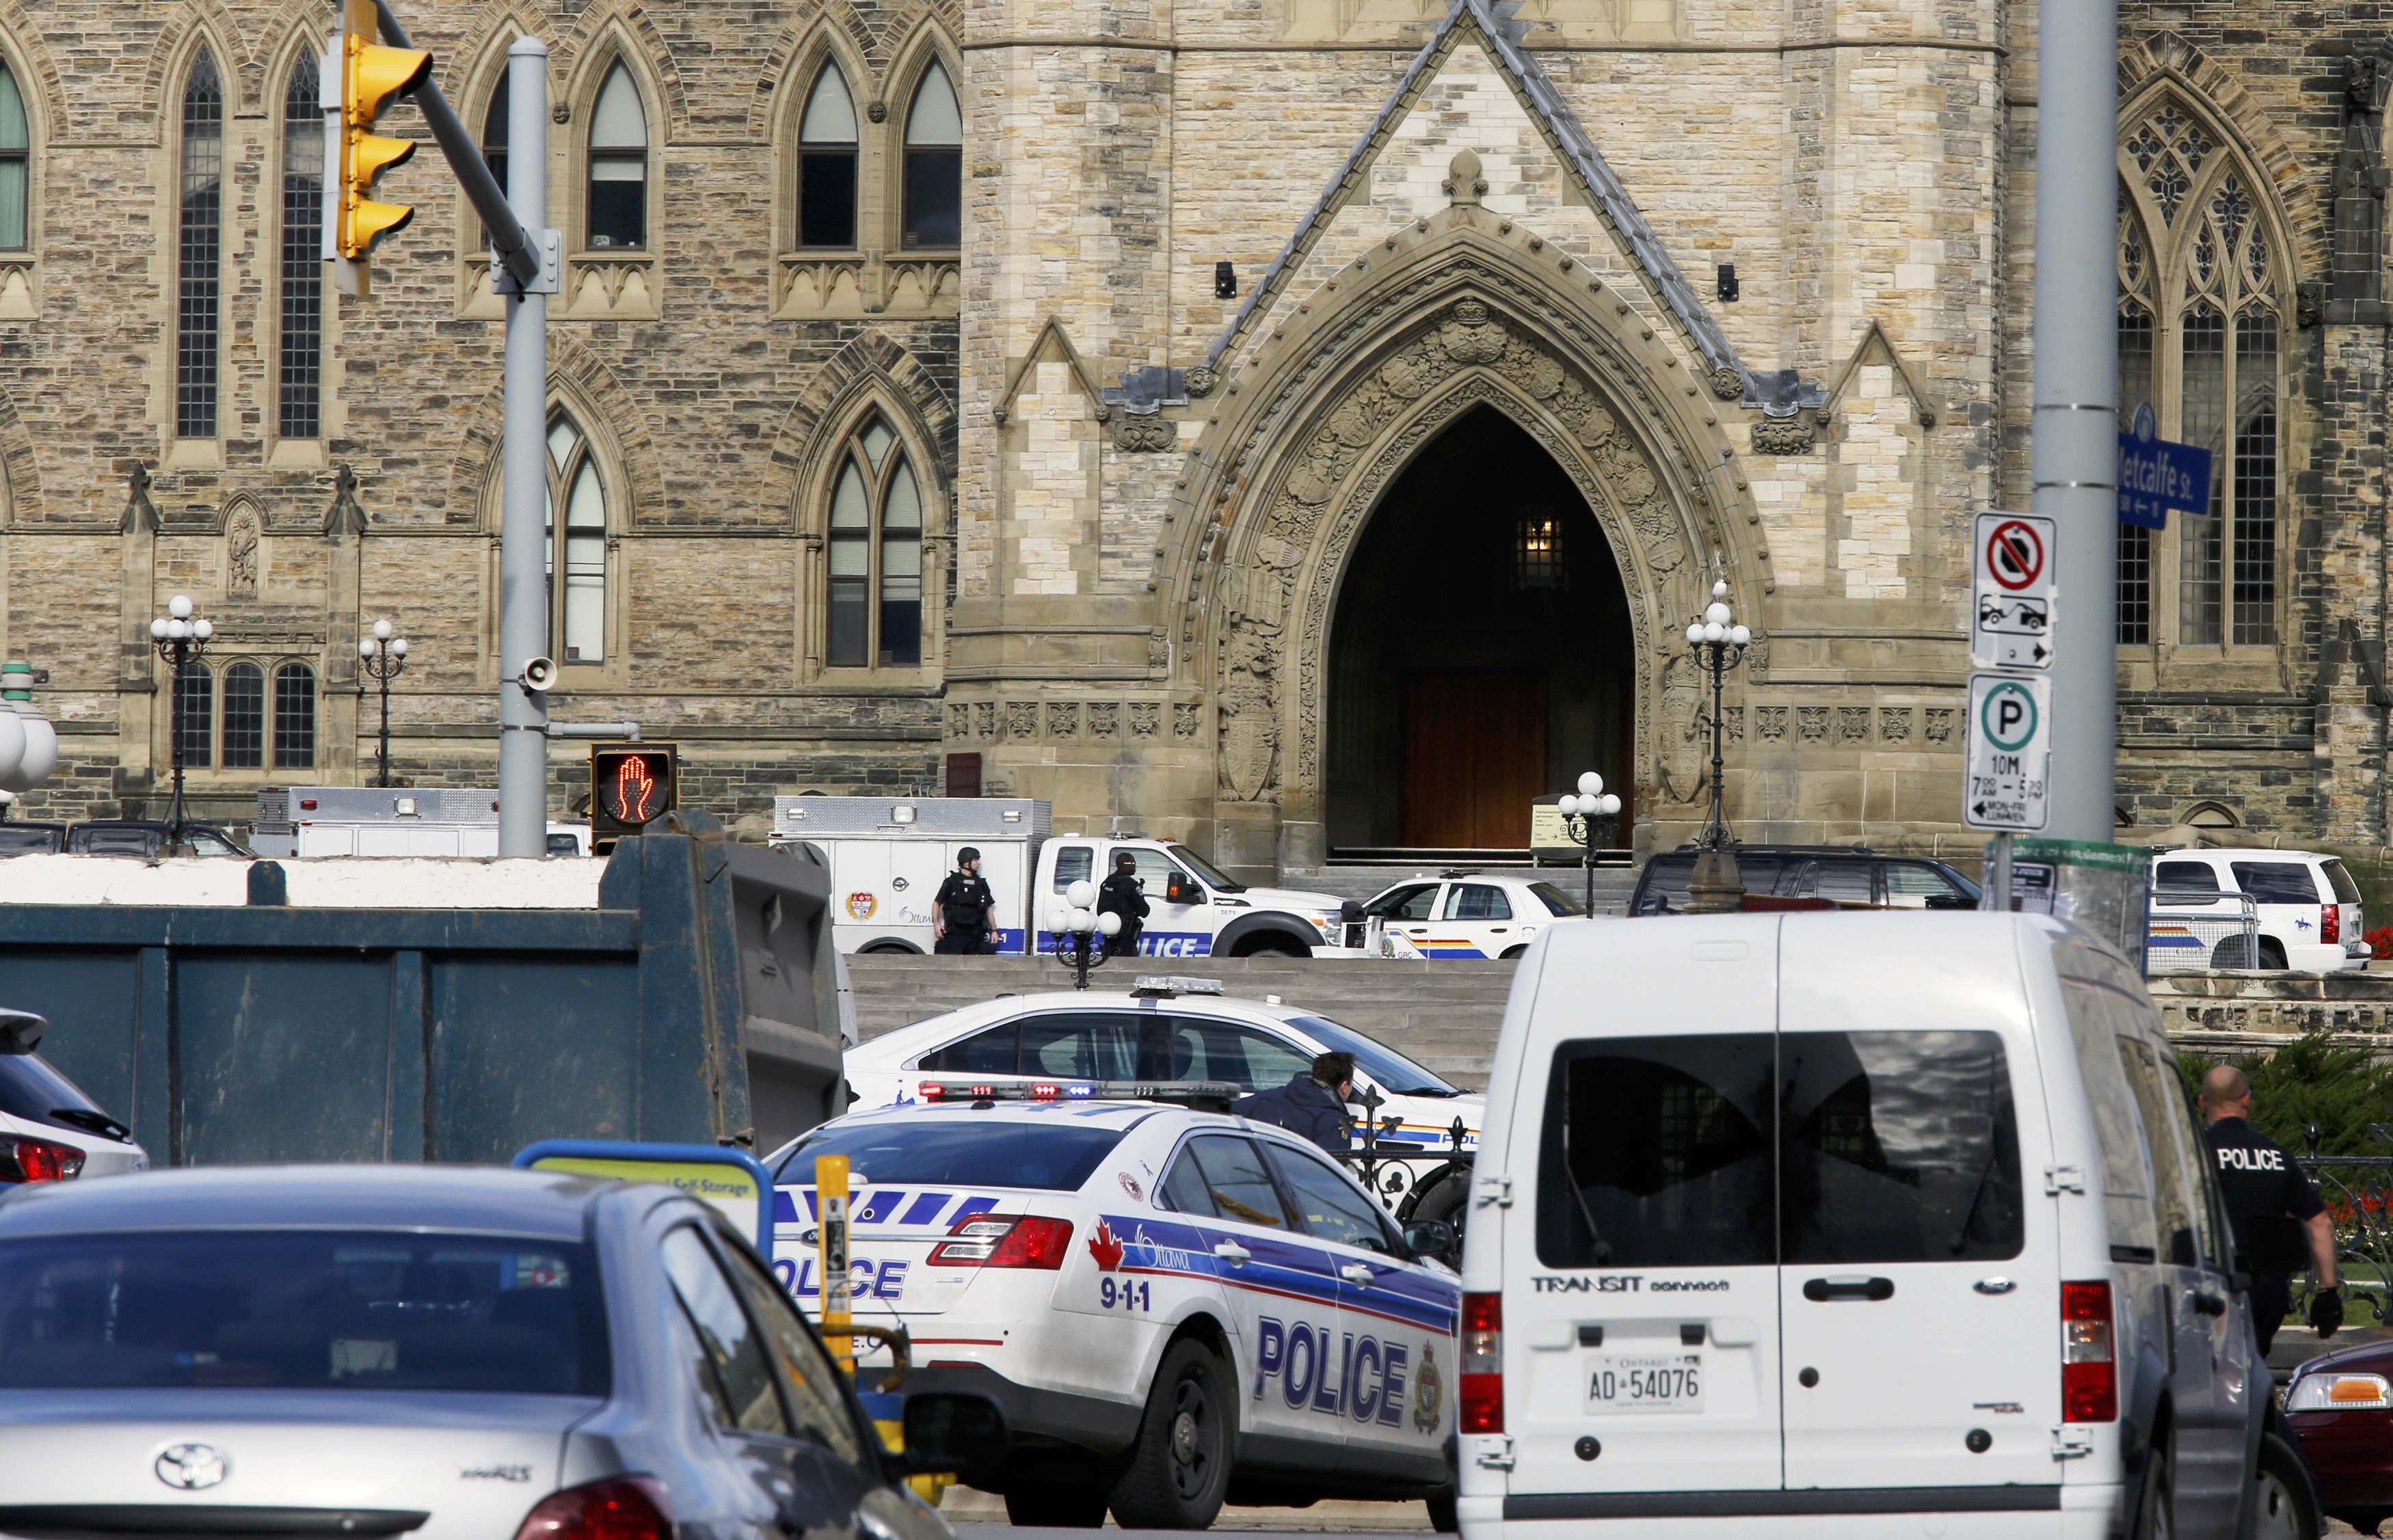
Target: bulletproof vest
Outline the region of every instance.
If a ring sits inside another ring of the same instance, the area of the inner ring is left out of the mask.
[[[940,899],[947,925],[952,930],[974,931],[985,928],[986,911],[991,896],[985,881],[977,877],[968,878],[957,874],[950,876],[943,886]]]

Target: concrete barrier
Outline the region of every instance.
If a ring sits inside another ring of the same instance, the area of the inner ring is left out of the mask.
[[[2363,972],[2325,974],[2237,971],[2167,975],[2151,981],[2150,987],[2171,1038],[2187,1047],[2212,1052],[2247,1052],[2269,1050],[2293,1038],[2318,1031],[2386,1038],[2393,1048],[2393,973]]]

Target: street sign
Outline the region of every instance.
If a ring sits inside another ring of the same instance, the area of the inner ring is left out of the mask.
[[[2049,793],[2049,737],[2051,682],[2047,677],[1975,673],[1971,674],[1963,818],[1968,827],[2007,832],[2035,832],[2047,827]]]
[[[2053,657],[2055,521],[2047,517],[1983,511],[1975,519],[1972,607],[1971,658],[1977,667],[2049,670]]]
[[[774,1189],[770,1176],[752,1154],[726,1147],[619,1141],[556,1139],[538,1142],[517,1153],[510,1164],[518,1168],[547,1170],[667,1185],[720,1210],[745,1233],[752,1231],[760,1255],[770,1262],[774,1246]]]
[[[2205,516],[2211,513],[2211,450],[2159,439],[2152,408],[2148,404],[2138,407],[2131,431],[2119,434],[2118,516],[2122,522],[2156,529],[2164,528],[2167,511],[2174,509],[2189,515]]]

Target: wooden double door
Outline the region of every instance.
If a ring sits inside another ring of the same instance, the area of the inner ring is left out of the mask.
[[[1428,670],[1409,673],[1404,693],[1406,750],[1402,803],[1402,845],[1414,848],[1521,849],[1529,845],[1532,802],[1553,788],[1548,785],[1549,681],[1542,672],[1498,670]]]

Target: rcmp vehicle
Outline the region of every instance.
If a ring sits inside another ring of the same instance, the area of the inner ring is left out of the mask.
[[[1365,903],[1365,914],[1372,925],[1371,943],[1376,955],[1445,959],[1517,959],[1543,928],[1556,920],[1584,917],[1583,905],[1553,882],[1509,874],[1449,870],[1433,877],[1420,876],[1394,884]]]
[[[1446,1448],[1454,1430],[1456,1275],[1440,1261],[1453,1233],[1432,1220],[1400,1229],[1343,1168],[1302,1140],[1239,1118],[1145,1099],[1169,1093],[1221,1106],[1236,1088],[1125,1086],[1066,1079],[1023,1086],[951,1080],[916,1104],[853,1114],[821,1126],[767,1161],[777,1185],[776,1271],[803,1308],[817,1312],[816,1159],[839,1155],[850,1162],[850,1308],[857,1322],[904,1325],[911,1338],[910,1392],[983,1395],[999,1404],[1014,1442],[1002,1471],[967,1479],[1003,1494],[1014,1523],[1095,1527],[1109,1510],[1123,1527],[1204,1528],[1225,1503],[1304,1505],[1327,1497],[1428,1501],[1442,1528],[1453,1527]]]
[[[2153,856],[2151,948],[2162,956],[2203,958],[2208,948],[2208,967],[2331,972],[2364,970],[2371,959],[2360,889],[2339,858],[2300,850],[2237,849],[2171,849]],[[2239,917],[2248,898],[2256,922],[2256,958],[2243,955],[2248,941],[2240,932],[2216,941],[2196,921],[2216,917]]]
[[[1301,1008],[1223,998],[1218,980],[1141,975],[1129,992],[1088,991],[1006,997],[963,1008],[884,1035],[843,1056],[854,1101],[860,1107],[886,1106],[922,1100],[926,1086],[957,1078],[1012,1089],[1068,1079],[1226,1083],[1239,1094],[1287,1084],[1324,1051],[1347,1051],[1355,1055],[1357,1101],[1378,1094],[1377,1124],[1368,1140],[1375,1155],[1372,1185],[1402,1218],[1432,1218],[1460,1224],[1470,1153],[1476,1150],[1484,1102],[1374,1038]],[[1366,1144],[1358,1119],[1357,1152]]]
[[[257,855],[277,857],[347,856],[453,856],[495,857],[498,854],[498,799],[495,790],[431,789],[407,790],[339,787],[290,787],[260,790],[251,842]],[[591,855],[589,824],[551,821],[546,826],[544,854],[553,857]]]

